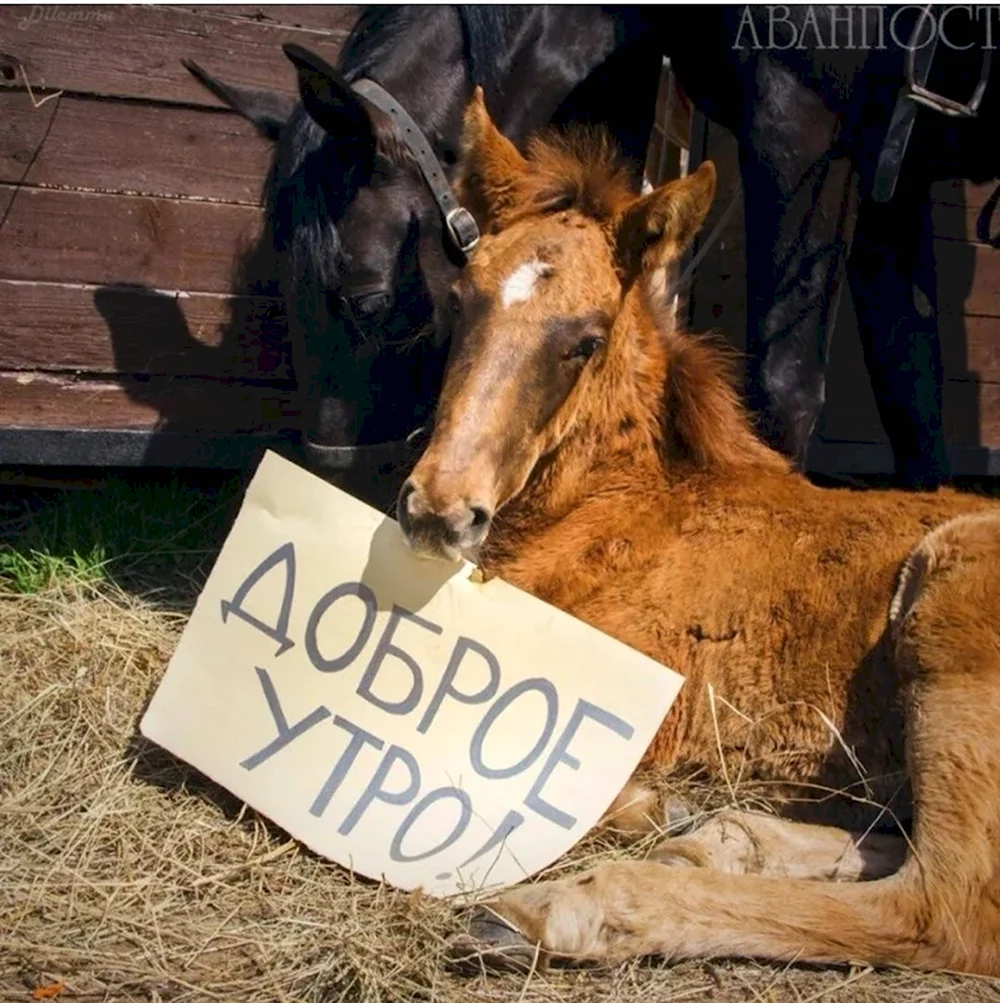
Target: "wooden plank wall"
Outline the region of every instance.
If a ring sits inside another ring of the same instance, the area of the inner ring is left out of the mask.
[[[295,94],[295,75],[280,46],[293,40],[334,60],[359,9],[344,5],[319,7],[267,6],[0,7],[0,428],[125,430],[197,438],[279,435],[296,424],[282,303],[276,297],[274,261],[262,232],[262,192],[271,149],[246,121],[224,108],[188,74],[179,61],[191,57],[224,80]]]
[[[950,180],[934,186],[935,251],[938,270],[939,323],[945,371],[945,432],[955,473],[1000,475],[1000,394],[1000,252],[975,241],[976,217],[995,187]],[[830,350],[826,405],[809,450],[809,468],[826,473],[890,473],[893,461],[878,414],[864,362],[850,294],[846,285]],[[694,330],[718,329],[737,350],[743,350],[746,320],[745,243],[742,204],[729,220],[718,242],[699,265],[691,291],[690,322]],[[703,232],[709,233],[738,186],[737,142],[725,128],[706,122],[706,155],[720,168],[719,195]]]
[[[269,144],[193,80],[179,62],[191,57],[225,80],[295,94],[295,77],[279,46],[294,40],[334,60],[358,11],[356,6],[204,6],[0,7],[0,462],[46,460],[24,437],[11,455],[9,429],[49,430],[32,441],[70,443],[73,451],[89,440],[59,434],[85,428],[190,439],[194,450],[131,452],[123,462],[218,462],[206,440],[283,436],[298,422],[282,304],[276,293],[274,260],[262,231],[261,195],[270,155]],[[946,414],[948,438],[969,472],[984,472],[984,447],[1000,448],[1000,253],[967,241],[988,188],[948,182],[936,188],[941,327],[947,373]],[[864,368],[849,296],[845,296],[832,346],[828,398],[810,458],[819,469],[887,471],[891,463]],[[718,327],[740,348],[746,323],[742,212],[737,212],[697,272],[691,293],[693,327]],[[683,173],[690,132],[689,108],[665,72],[647,168],[651,181]],[[737,177],[734,140],[725,130],[706,124],[706,150],[720,167],[719,213]],[[104,443],[80,454],[80,462],[108,462],[124,454]]]

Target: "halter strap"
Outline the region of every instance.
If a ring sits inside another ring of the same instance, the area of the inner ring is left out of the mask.
[[[479,241],[480,231],[471,213],[458,202],[440,164],[423,132],[406,110],[389,92],[372,79],[363,78],[351,84],[353,90],[389,116],[395,123],[400,136],[412,155],[442,215],[447,233],[453,244],[466,257]]]
[[[302,441],[307,457],[316,468],[328,471],[344,471],[362,467],[397,467],[413,461],[416,457],[421,446],[425,428],[420,426],[403,439],[376,443],[345,446],[320,444],[303,434]]]

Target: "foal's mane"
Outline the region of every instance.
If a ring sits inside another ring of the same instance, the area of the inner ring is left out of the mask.
[[[753,431],[750,418],[735,388],[733,358],[706,336],[696,336],[676,329],[672,318],[661,317],[658,325],[667,358],[667,373],[663,396],[662,449],[666,469],[723,473],[755,467],[778,471],[788,471],[788,462],[759,439]]]
[[[509,218],[574,209],[601,224],[607,224],[619,211],[639,194],[633,167],[626,162],[609,134],[602,126],[572,125],[564,128],[545,130],[533,136],[527,144],[528,170],[517,180],[515,201]]]

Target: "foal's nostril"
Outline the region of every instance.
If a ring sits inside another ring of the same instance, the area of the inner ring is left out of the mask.
[[[463,503],[441,517],[443,524],[454,543],[461,546],[470,546],[479,544],[487,532],[491,517],[489,510],[485,506]]]
[[[410,502],[416,490],[412,482],[408,481],[401,488],[397,499],[396,512],[397,521],[405,531],[410,519],[411,514],[410,509]]]
[[[397,521],[408,542],[417,552],[440,556],[446,554],[452,561],[463,549],[478,547],[487,536],[492,518],[492,511],[488,506],[469,502],[463,499],[453,501],[451,505],[433,504],[422,486],[409,478],[401,488],[396,503]]]

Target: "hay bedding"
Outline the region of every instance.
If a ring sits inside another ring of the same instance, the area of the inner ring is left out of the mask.
[[[646,962],[597,971],[559,971],[522,978],[462,979],[445,971],[441,952],[456,920],[447,904],[377,886],[314,856],[206,779],[137,736],[138,721],[182,629],[184,617],[104,586],[87,591],[55,589],[29,597],[0,593],[0,999],[184,1000],[297,1001],[409,1000],[586,1003],[590,1001],[849,1001],[999,1000],[1000,982],[863,969],[815,970],[729,962],[664,965]],[[563,868],[583,865],[607,850],[592,843],[577,849]]]

